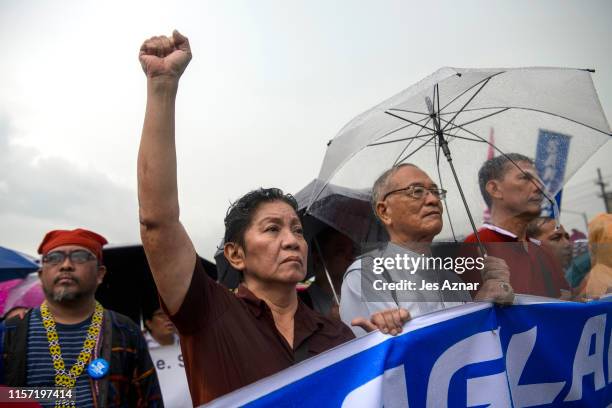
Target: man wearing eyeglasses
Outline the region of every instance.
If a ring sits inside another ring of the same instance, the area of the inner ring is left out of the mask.
[[[63,388],[71,393],[65,395],[71,398],[58,402],[59,406],[98,407],[159,407],[163,406],[158,380],[144,339],[137,325],[125,316],[105,309],[95,300],[95,293],[107,270],[103,265],[102,248],[107,242],[105,238],[94,232],[83,229],[69,230],[57,230],[47,233],[37,250],[42,256],[42,265],[39,274],[46,300],[39,308],[30,310],[24,316],[8,320],[2,333],[3,363],[4,370],[0,369],[0,383],[16,387],[35,387],[39,389]],[[48,406],[57,406],[54,401]]]
[[[347,324],[361,323],[363,318],[384,310],[395,308],[407,309],[411,317],[462,304],[471,300],[470,290],[474,290],[476,300],[491,300],[501,303],[512,303],[513,293],[509,281],[508,268],[503,260],[491,257],[481,260],[484,279],[478,287],[467,287],[452,269],[431,260],[436,260],[432,253],[431,244],[435,236],[442,230],[443,222],[442,216],[443,210],[441,201],[447,193],[435,184],[428,175],[415,165],[403,164],[385,171],[376,181],[372,189],[372,205],[376,215],[389,234],[390,240],[381,248],[360,256],[348,269],[343,280],[340,310],[341,319]],[[358,327],[352,326],[356,336],[366,333]]]

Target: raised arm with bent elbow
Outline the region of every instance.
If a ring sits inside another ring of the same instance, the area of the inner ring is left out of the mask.
[[[138,158],[138,191],[141,238],[150,267],[159,292],[170,313],[174,314],[178,311],[184,299],[190,284],[196,260],[196,252],[190,239],[179,219],[179,209],[177,183],[175,137],[175,102],[179,79],[191,59],[191,53],[188,39],[175,30],[172,37],[153,37],[143,43],[140,50],[139,58],[147,79],[147,104]]]

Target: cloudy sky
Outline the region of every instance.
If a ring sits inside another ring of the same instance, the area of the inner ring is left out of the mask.
[[[295,193],[318,174],[327,143],[350,119],[443,66],[481,67],[558,66],[596,69],[593,79],[608,120],[612,117],[612,3],[608,1],[437,1],[207,1],[27,1],[7,0],[0,2],[0,37],[2,44],[0,80],[0,245],[34,254],[44,233],[50,229],[84,227],[96,230],[116,244],[139,242],[136,191],[136,160],[145,102],[145,81],[136,56],[144,38],[180,29],[191,41],[194,57],[182,80],[177,107],[177,134],[180,196],[183,221],[201,254],[210,257],[223,232],[222,222],[228,203],[254,187],[274,185]],[[593,182],[597,166],[612,183],[612,146],[609,142],[576,174],[565,189],[564,208],[592,216],[605,209]],[[562,223],[583,228],[582,216],[564,212]]]

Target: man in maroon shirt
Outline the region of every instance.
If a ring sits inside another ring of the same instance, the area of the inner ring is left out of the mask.
[[[242,273],[242,283],[235,295],[208,277],[198,259],[193,243],[179,219],[174,128],[174,109],[179,78],[192,57],[188,39],[175,31],[172,37],[154,37],[144,42],[140,52],[140,61],[147,78],[147,103],[138,161],[138,190],[142,242],[162,301],[162,306],[178,329],[193,405],[199,405],[286,368],[304,359],[334,347],[354,337],[350,329],[338,320],[327,318],[311,310],[297,299],[296,284],[305,278],[307,246],[304,238],[295,200],[278,189],[259,189],[246,194],[231,206],[226,216],[224,254],[230,264]],[[380,312],[361,324],[367,329],[378,328],[398,333],[409,316],[405,310],[396,309]]]
[[[561,271],[553,260],[550,253],[542,248],[538,242],[527,237],[528,223],[540,215],[542,199],[542,184],[538,176],[532,159],[518,153],[511,153],[487,160],[480,169],[478,176],[481,193],[490,210],[491,218],[478,232],[480,241],[484,243],[488,254],[505,259],[510,269],[510,282],[516,293],[528,294],[559,298],[562,294],[561,290],[567,290],[568,286]],[[472,234],[465,239],[465,243],[477,243],[477,237]],[[479,281],[478,275],[467,275],[463,278],[468,281]]]

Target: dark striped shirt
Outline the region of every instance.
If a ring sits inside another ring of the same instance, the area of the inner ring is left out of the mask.
[[[29,323],[27,365],[27,387],[55,387],[55,371],[49,349],[46,331],[42,323],[42,317],[39,309],[33,309]],[[56,329],[58,333],[62,356],[67,372],[72,367],[82,349],[92,317],[83,322],[72,325],[67,325],[56,323]],[[92,395],[86,367],[77,379],[76,388],[76,407],[93,407]],[[45,403],[44,407],[53,407],[54,403]]]

